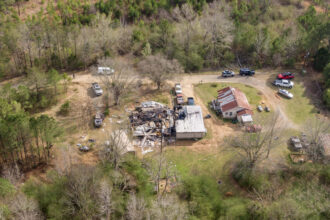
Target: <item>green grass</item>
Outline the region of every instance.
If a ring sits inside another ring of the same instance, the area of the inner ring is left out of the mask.
[[[289,118],[291,118],[295,123],[300,124],[302,124],[307,121],[305,120],[311,117],[317,113],[317,110],[306,95],[305,94],[305,89],[301,83],[299,83],[295,82],[295,84],[294,88],[289,91],[294,95],[293,99],[287,99],[283,98],[283,102],[285,103],[285,110]]]
[[[224,193],[228,191],[239,193],[232,185],[231,179],[229,175],[230,171],[230,164],[231,166],[235,155],[233,151],[224,151],[219,149],[217,152],[208,152],[198,151],[200,152],[193,151],[187,147],[181,147],[177,148],[166,148],[166,157],[175,165],[180,178],[183,180],[191,178],[191,176],[202,176],[210,178],[216,182],[220,179],[222,181],[221,188],[221,192]]]
[[[199,97],[203,100],[206,105],[217,97],[217,91],[223,88],[230,86],[240,89],[246,96],[251,106],[256,106],[260,103],[261,99],[261,95],[258,90],[250,86],[236,83],[206,83],[204,84],[200,84],[195,86],[195,91]]]

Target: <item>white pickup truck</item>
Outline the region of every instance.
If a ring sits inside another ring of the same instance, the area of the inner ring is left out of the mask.
[[[278,87],[290,88],[291,89],[294,85],[294,83],[293,82],[289,80],[282,79],[280,80],[276,80],[273,82],[273,86],[274,85]]]

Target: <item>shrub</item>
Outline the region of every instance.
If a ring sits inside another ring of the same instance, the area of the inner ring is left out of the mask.
[[[320,174],[320,178],[321,182],[325,184],[326,185],[330,185],[330,166],[326,166],[321,172]]]
[[[61,105],[60,109],[59,114],[64,116],[68,115],[68,114],[70,110],[70,103],[71,102],[67,101],[65,103]]]
[[[236,166],[232,173],[233,178],[237,181],[240,186],[249,189],[254,189],[260,192],[266,190],[270,184],[268,178],[267,180],[267,175],[266,175],[262,173],[258,173],[255,171],[248,168],[243,164],[245,163],[241,163]]]
[[[1,178],[0,179],[0,197],[2,197],[6,196],[15,192],[15,188],[14,187],[8,180]]]
[[[314,55],[314,60],[313,65],[314,69],[318,71],[323,71],[323,70],[325,67],[330,61],[330,51],[325,48],[320,48],[317,52],[315,56]]]

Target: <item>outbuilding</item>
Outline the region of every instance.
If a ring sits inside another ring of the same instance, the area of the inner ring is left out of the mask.
[[[199,139],[204,137],[207,131],[204,125],[203,116],[202,111],[200,106],[196,105],[186,105],[188,106],[183,106],[182,110],[179,112],[179,116],[175,123],[176,134],[176,138],[179,139]]]
[[[252,121],[252,115],[253,113],[250,106],[246,96],[245,95],[242,91],[237,88],[230,87],[226,87],[218,91],[218,96],[216,100],[214,102],[214,108],[222,114],[223,118],[229,119],[233,119],[237,118],[237,120],[243,123],[251,123]]]

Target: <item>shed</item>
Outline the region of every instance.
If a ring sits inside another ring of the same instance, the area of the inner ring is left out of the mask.
[[[242,110],[238,112],[237,113],[237,120],[242,123],[244,124],[248,123],[252,123],[253,121],[252,116],[253,112],[252,111],[248,109],[243,109],[245,110]]]
[[[196,105],[183,106],[183,108],[179,115],[181,115],[178,120],[177,119],[175,123],[176,133],[176,138],[179,139],[196,139],[203,138],[205,135],[207,131],[204,125],[203,117],[201,107],[197,105]]]

